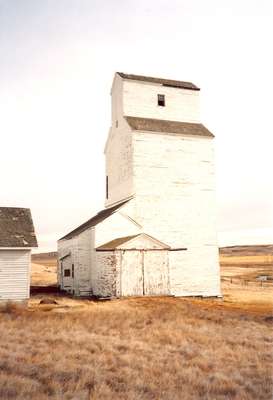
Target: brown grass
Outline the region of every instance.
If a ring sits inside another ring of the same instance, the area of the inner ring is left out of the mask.
[[[125,299],[98,303],[86,300],[63,299],[56,297],[59,306],[47,308],[38,305],[39,298],[34,298],[28,310],[10,308],[8,312],[0,313],[0,398],[4,400],[15,399],[33,400],[58,399],[101,399],[105,400],[120,399],[212,400],[232,399],[237,400],[268,400],[272,398],[272,322],[268,315],[254,314],[232,309],[220,302],[166,298]],[[60,306],[68,306],[69,313]]]
[[[57,269],[56,264],[52,263],[53,264],[45,264],[45,265],[37,263],[32,263],[31,280],[31,285],[36,286],[44,286],[55,285],[57,282]]]

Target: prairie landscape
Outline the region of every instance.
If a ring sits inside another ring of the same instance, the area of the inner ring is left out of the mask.
[[[0,314],[0,399],[46,400],[71,399],[79,400],[116,399],[212,400],[216,399],[253,400],[272,400],[273,391],[272,380],[273,356],[272,352],[273,336],[272,263],[272,247],[268,247],[261,252],[252,249],[255,254],[247,254],[251,249],[240,249],[239,253],[226,248],[221,250],[221,270],[224,300],[172,298],[127,298],[108,301],[95,301],[91,299],[77,299],[57,293],[33,294],[26,309],[10,304],[2,308]],[[34,256],[35,269],[32,278],[32,285],[52,285],[56,276],[56,256]],[[265,274],[268,280],[262,283],[256,278]],[[46,300],[44,304],[40,304],[40,300]]]

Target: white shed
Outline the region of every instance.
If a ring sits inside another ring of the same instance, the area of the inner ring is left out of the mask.
[[[30,288],[31,256],[31,247],[38,247],[30,210],[25,208],[4,207],[0,207],[0,302],[9,300],[16,301],[24,301],[29,298]]]
[[[169,251],[171,247],[144,233],[136,235],[119,238],[100,246],[96,250],[96,267],[97,271],[96,278],[96,286],[97,293],[93,294],[105,297],[138,296],[149,295],[147,296],[160,295],[170,295]]]

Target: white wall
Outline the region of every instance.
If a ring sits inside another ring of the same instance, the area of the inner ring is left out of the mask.
[[[134,235],[140,232],[140,227],[131,220],[126,218],[126,211],[124,206],[119,213],[118,211],[105,220],[100,223],[95,227],[88,229],[71,239],[67,240],[60,240],[58,243],[58,259],[71,252],[71,261],[74,265],[74,281],[73,288],[75,292],[75,295],[86,295],[92,292],[95,294],[99,294],[102,289],[101,273],[101,264],[97,264],[96,248],[110,241],[119,237]],[[58,272],[58,280],[61,284],[60,274],[61,270],[59,261]],[[107,285],[104,285],[104,292],[109,289],[105,289]],[[104,261],[107,265],[107,256]]]
[[[106,174],[108,177],[108,198],[105,203],[107,207],[121,200],[129,197],[135,193],[133,174],[133,159],[132,132],[125,120],[123,116],[133,116],[168,120],[192,122],[200,122],[199,113],[199,91],[167,87],[161,85],[128,80],[124,80],[116,73],[111,91],[112,109],[112,121],[105,149]],[[165,94],[166,106],[162,107],[157,105],[157,94]]]
[[[112,123],[105,148],[105,166],[106,174],[108,177],[108,198],[105,202],[106,206],[108,206],[132,195],[133,193],[132,164],[132,140],[131,131],[127,123],[123,117],[123,80],[116,74],[111,92],[112,98]]]
[[[126,116],[131,116],[145,118],[151,118],[176,121],[189,122],[200,122],[199,103],[199,91],[162,86],[162,85],[136,81],[125,80],[123,84],[124,89],[123,102],[123,114]],[[162,93],[165,97],[166,106],[164,107],[157,105],[157,95]]]
[[[94,234],[92,228],[90,228],[71,239],[58,241],[58,257],[59,259],[67,254],[71,251],[71,261],[74,265],[74,275],[73,290],[75,291],[75,295],[81,295],[90,294],[91,288],[91,278],[92,280],[91,271],[91,260],[92,248],[94,241]],[[58,282],[61,286],[61,289],[66,289],[61,285],[62,281],[60,275],[61,273],[60,262],[58,262]]]
[[[218,251],[216,231],[216,210],[214,180],[214,168],[213,141],[209,138],[168,135],[160,135],[155,133],[133,132],[135,194],[137,220],[142,225],[145,232],[173,247],[188,247],[186,252],[170,252],[171,289],[173,294],[180,295],[216,295],[220,294],[219,281],[219,274]]]
[[[93,294],[97,296],[104,297],[112,297],[116,296],[116,279],[117,275],[116,260],[115,252],[113,251],[105,252],[96,252],[96,264],[95,275],[96,273],[95,280],[96,284],[94,286]]]
[[[30,284],[31,250],[17,250],[11,249],[9,250],[0,250],[0,300],[10,300],[21,301],[29,299]]]
[[[102,288],[102,284],[100,280],[101,274],[101,263],[105,261],[107,265],[106,264],[106,269],[108,264],[107,257],[102,256],[100,252],[96,252],[95,248],[100,246],[110,241],[121,237],[134,235],[140,233],[141,228],[131,220],[126,218],[126,215],[131,208],[126,205],[105,220],[96,226],[95,231],[94,247],[92,250],[92,259],[91,263],[92,267],[92,287],[95,295],[100,295]],[[97,261],[97,256],[99,260],[99,264]]]

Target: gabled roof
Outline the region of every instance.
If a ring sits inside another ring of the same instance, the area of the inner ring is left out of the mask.
[[[124,79],[140,81],[153,83],[160,84],[164,86],[194,90],[198,91],[201,89],[197,87],[197,86],[190,82],[180,81],[168,79],[159,78],[155,77],[143,76],[131,74],[127,74],[122,72],[117,72],[118,75]]]
[[[93,217],[75,229],[70,232],[60,239],[58,240],[69,239],[70,239],[85,231],[85,230],[95,226],[106,219],[107,218],[129,201],[130,200],[126,200],[112,207],[104,209],[97,214]]]
[[[139,235],[137,234],[138,235],[134,235],[118,238],[117,238],[102,245],[96,248],[96,250],[112,250],[120,246],[125,243],[126,243],[132,239],[137,237]]]
[[[7,207],[0,207],[0,247],[24,247],[29,248],[38,246],[33,224],[32,218],[31,214],[30,209],[25,208]]]
[[[174,121],[156,119],[135,117],[125,116],[126,121],[133,130],[158,132],[174,134],[179,135],[191,135],[198,136],[215,137],[204,125],[197,123],[193,123]]]
[[[133,239],[138,238],[142,238],[147,240],[154,245],[156,244],[156,247],[150,249],[159,249],[163,250],[170,249],[170,246],[169,246],[155,238],[151,236],[144,233],[139,233],[139,234],[118,238],[117,238],[100,246],[95,249],[98,251],[109,251],[117,249],[127,248],[129,247],[123,246],[131,241],[134,243]],[[131,250],[135,249],[134,247],[128,248],[131,249]]]

